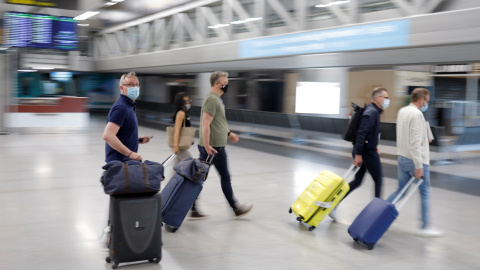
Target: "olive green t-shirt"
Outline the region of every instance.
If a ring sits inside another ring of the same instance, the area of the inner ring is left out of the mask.
[[[228,134],[228,126],[225,114],[225,109],[222,101],[220,97],[215,94],[210,92],[206,97],[202,105],[200,116],[199,145],[204,147],[203,136],[203,127],[202,129],[203,113],[205,112],[213,116],[213,119],[210,125],[210,135],[209,142],[210,146],[215,147],[222,147],[226,146],[227,142]]]

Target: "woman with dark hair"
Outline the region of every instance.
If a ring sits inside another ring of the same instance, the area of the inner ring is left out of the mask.
[[[191,101],[188,95],[184,92],[180,92],[175,96],[174,103],[174,111],[172,115],[172,119],[174,123],[173,151],[177,156],[172,162],[173,163],[172,168],[180,161],[189,157],[193,157],[189,149],[179,149],[179,142],[181,127],[190,127],[191,125],[190,118],[188,112],[191,107]],[[207,216],[200,214],[196,208],[194,203],[191,209],[192,211],[190,217],[195,218],[203,218]],[[166,174],[166,179],[171,179],[173,176],[173,170],[170,170],[171,175]]]
[[[180,136],[181,127],[185,126],[186,127],[191,127],[190,118],[187,113],[190,109],[191,105],[191,101],[188,95],[184,92],[180,92],[175,96],[174,103],[174,111],[172,115],[172,119],[174,123],[174,142],[173,151],[177,156],[178,161],[188,157],[192,156],[188,149],[182,150],[179,149],[178,144]],[[189,155],[184,157],[183,157],[185,153]]]

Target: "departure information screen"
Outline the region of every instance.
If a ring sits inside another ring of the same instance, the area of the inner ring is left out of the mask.
[[[78,48],[78,38],[76,26],[76,21],[69,17],[59,17],[42,14],[32,14],[16,12],[6,12],[4,15],[4,32],[3,45],[17,47],[31,47],[48,49],[75,50]]]
[[[8,12],[4,14],[4,45],[7,45],[17,47],[24,47],[31,46],[32,38],[31,40],[32,32],[32,17],[28,14],[12,12]]]
[[[76,22],[73,18],[69,17],[58,17],[55,21],[53,29],[53,45],[55,49],[70,50],[76,50],[78,46],[78,39],[76,31]]]
[[[39,48],[52,48],[52,36],[53,24],[55,17],[47,15],[31,14],[32,22],[32,46]]]

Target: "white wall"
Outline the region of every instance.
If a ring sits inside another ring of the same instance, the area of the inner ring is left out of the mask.
[[[203,102],[203,101],[210,91],[211,90],[210,81],[210,77],[211,73],[200,73],[196,75],[196,87],[197,89],[196,94],[198,94],[194,96],[190,96],[193,101],[192,105],[197,106],[201,106]]]
[[[0,55],[0,132],[5,132],[7,131],[5,126],[5,119],[4,121],[6,106],[8,105],[9,95],[9,90],[10,88],[8,87],[10,80],[6,77],[10,76],[10,73],[7,73],[7,68],[6,70],[7,62],[7,56],[5,55]]]

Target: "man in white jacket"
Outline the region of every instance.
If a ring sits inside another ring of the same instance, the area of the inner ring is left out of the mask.
[[[422,219],[423,223],[418,235],[426,237],[435,237],[442,236],[443,232],[438,231],[433,228],[431,222],[431,208],[430,204],[431,200],[430,176],[429,165],[430,161],[429,150],[429,141],[427,131],[427,125],[423,113],[428,109],[428,105],[430,101],[430,92],[424,88],[415,88],[412,93],[410,104],[400,109],[397,118],[397,129],[396,133],[397,139],[398,163],[398,179],[399,183],[398,190],[388,197],[387,201],[392,201],[407,183],[409,179],[413,176],[419,179],[423,177],[423,182],[419,188],[421,197]]]

